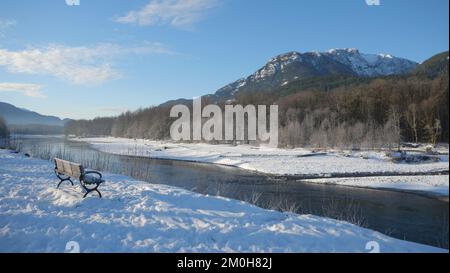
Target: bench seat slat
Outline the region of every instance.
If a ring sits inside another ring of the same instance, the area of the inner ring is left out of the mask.
[[[58,171],[64,172],[64,167],[62,161],[58,159],[55,159],[56,167]]]
[[[83,169],[82,165],[67,161],[55,158],[55,163],[57,171],[62,174],[76,178],[80,178],[81,177],[83,173]]]

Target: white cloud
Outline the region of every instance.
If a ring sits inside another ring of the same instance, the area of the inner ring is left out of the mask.
[[[43,98],[47,97],[40,91],[43,87],[43,86],[36,84],[15,83],[5,82],[0,82],[0,93],[3,92],[17,92],[21,93],[26,96],[36,98]]]
[[[97,84],[108,80],[120,78],[121,73],[113,67],[112,63],[116,59],[124,55],[135,54],[174,54],[160,43],[144,43],[143,45],[135,47],[124,47],[113,44],[100,44],[90,47],[81,46],[79,47],[69,47],[62,45],[50,45],[43,47],[34,47],[19,51],[12,51],[5,49],[0,49],[0,66],[5,67],[10,73],[19,73],[43,75],[50,75],[77,85],[84,84]]]
[[[0,38],[6,37],[5,36],[5,34],[8,29],[16,25],[16,22],[14,20],[4,19],[0,19]]]
[[[219,4],[218,0],[151,0],[148,4],[139,10],[129,12],[124,16],[117,18],[116,21],[120,23],[134,23],[142,26],[161,25],[168,24],[177,27],[189,27],[204,18],[205,14]]]

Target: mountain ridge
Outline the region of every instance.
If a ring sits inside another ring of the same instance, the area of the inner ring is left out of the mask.
[[[449,51],[445,51],[434,55],[430,58],[426,60],[415,68],[413,72],[418,75],[424,75],[431,78],[435,77],[441,74],[448,74],[449,70]]]
[[[39,113],[24,108],[20,108],[8,103],[0,101],[0,114],[6,121],[10,125],[37,125],[60,126],[64,126],[66,120],[60,119],[59,117],[47,115],[43,115]]]
[[[232,99],[237,94],[244,92],[266,92],[283,86],[293,81],[326,76],[340,75],[364,77],[370,77],[396,75],[409,73],[415,69],[419,64],[416,62],[403,58],[395,57],[389,54],[372,54],[360,53],[359,49],[351,48],[345,48],[343,49],[331,49],[325,52],[318,52],[316,51],[301,53],[293,51],[272,57],[265,65],[252,74],[245,78],[242,78],[219,89],[215,93],[208,95],[213,101],[228,100]]]

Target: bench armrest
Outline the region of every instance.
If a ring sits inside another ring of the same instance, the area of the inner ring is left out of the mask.
[[[84,172],[85,176],[87,174],[94,174],[98,175],[100,179],[102,178],[102,174],[100,172],[96,171],[86,171]]]

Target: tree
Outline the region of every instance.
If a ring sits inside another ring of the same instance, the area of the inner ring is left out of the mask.
[[[433,124],[431,125],[427,124],[425,127],[425,128],[427,131],[429,142],[435,145],[441,134],[442,128],[441,124],[439,119],[435,119]]]
[[[417,105],[414,103],[413,103],[409,105],[406,114],[406,119],[412,132],[414,142],[419,142],[418,135],[418,117],[417,119],[418,112]]]
[[[401,141],[426,142],[435,143],[449,141],[449,107],[448,100],[449,88],[448,74],[443,74],[435,78],[421,77],[413,75],[393,76],[372,79],[368,78],[350,81],[345,83],[328,84],[325,78],[315,80],[320,85],[303,83],[296,88],[290,85],[289,90],[273,90],[269,92],[239,93],[234,104],[247,105],[261,105],[277,104],[279,108],[279,138],[281,146],[313,146],[323,148],[333,147],[350,148],[381,148],[398,146]],[[171,105],[162,105],[125,113],[117,117],[75,121],[66,123],[65,133],[82,136],[89,135],[109,135],[120,137],[155,139],[170,139],[170,126],[175,119],[170,118]],[[226,102],[216,103],[223,109]],[[202,101],[202,105],[207,105],[209,101]],[[187,106],[191,108],[190,102]]]
[[[6,122],[4,118],[0,116],[0,138],[9,138],[9,130]]]
[[[384,126],[384,133],[385,139],[390,149],[392,145],[396,145],[398,150],[400,148],[401,138],[401,128],[400,121],[401,119],[400,112],[397,107],[391,107],[388,119]]]

